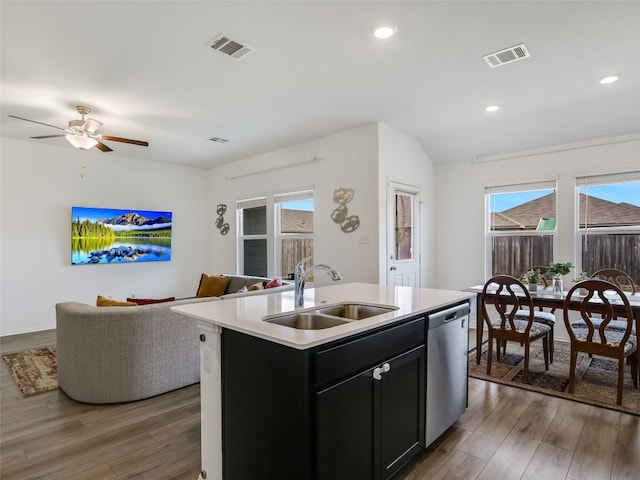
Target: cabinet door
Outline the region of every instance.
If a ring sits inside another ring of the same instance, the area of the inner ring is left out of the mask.
[[[370,369],[317,393],[316,397],[317,407],[317,464],[318,480],[370,480],[374,478],[374,388],[378,382],[373,379],[372,369]]]
[[[370,369],[317,393],[316,397],[317,417],[317,471],[319,480],[374,480],[390,478],[424,446],[424,423],[425,407],[424,345],[382,363],[389,366],[374,376],[374,369]]]
[[[424,362],[425,354],[424,345],[388,361],[389,371],[382,374],[382,379],[377,383],[380,389],[379,398],[379,414],[380,424],[379,429],[380,467],[382,479],[389,479],[417,453],[424,447],[425,403],[425,370]]]

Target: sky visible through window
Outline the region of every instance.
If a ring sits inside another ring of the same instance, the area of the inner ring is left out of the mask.
[[[619,203],[623,202],[638,206],[640,207],[640,182],[623,183],[606,185],[593,185],[588,187],[588,194],[614,203]],[[504,193],[492,195],[491,207],[490,212],[501,212],[541,197],[553,192],[552,189],[509,193]],[[580,187],[580,193],[587,193],[587,187]]]
[[[313,199],[309,199],[307,200],[301,200],[289,202],[282,202],[282,209],[292,210],[314,211]]]

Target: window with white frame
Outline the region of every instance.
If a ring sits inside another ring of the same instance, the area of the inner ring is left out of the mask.
[[[238,264],[239,272],[245,275],[258,276],[266,277],[268,273],[268,242],[267,219],[267,201],[266,197],[237,201],[238,231]]]
[[[275,195],[274,200],[274,207],[276,223],[275,251],[276,257],[275,265],[279,267],[277,274],[285,278],[293,274],[297,263],[307,257],[311,257],[309,264],[313,263],[314,249],[314,203],[312,191],[299,192]]]
[[[246,275],[287,277],[294,272],[295,265],[305,257],[313,257],[314,233],[314,210],[313,191],[291,192],[237,201],[238,231],[238,271]]]
[[[487,276],[505,274],[518,277],[529,268],[536,266],[547,266],[553,261],[557,228],[556,221],[557,217],[556,196],[557,184],[554,180],[508,185],[497,185],[485,187],[486,237],[486,267]]]
[[[622,173],[576,177],[576,184],[576,260],[576,272],[583,272],[588,276],[602,268],[613,268],[621,270],[629,274],[636,285],[640,285],[640,171]]]

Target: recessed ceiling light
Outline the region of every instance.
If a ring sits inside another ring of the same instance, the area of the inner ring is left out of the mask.
[[[387,39],[393,36],[397,32],[397,27],[392,25],[384,24],[386,25],[380,25],[375,28],[374,32],[374,36],[379,39]]]
[[[496,112],[500,107],[496,105],[490,105],[492,106],[487,106],[485,109],[486,112]]]
[[[621,75],[619,74],[610,74],[599,78],[599,80],[598,80],[600,84],[610,84],[615,82],[619,79]]]

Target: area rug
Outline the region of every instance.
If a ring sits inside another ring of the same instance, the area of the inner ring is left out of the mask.
[[[555,341],[554,362],[549,365],[549,370],[545,372],[542,345],[532,344],[528,384],[522,384],[522,369],[524,361],[524,348],[514,342],[508,342],[506,355],[501,356],[500,362],[496,362],[494,349],[491,375],[486,375],[487,342],[482,345],[481,364],[477,365],[475,347],[469,352],[469,376],[502,384],[534,391],[583,403],[599,406],[640,416],[640,390],[633,388],[629,365],[625,365],[624,384],[622,406],[616,405],[617,371],[617,361],[603,357],[591,357],[582,353],[578,354],[575,389],[573,395],[567,392],[569,377],[570,347],[569,343]]]
[[[26,397],[58,389],[56,347],[44,347],[27,350],[17,353],[6,354],[2,355],[2,361],[6,365],[13,380],[22,396]]]

